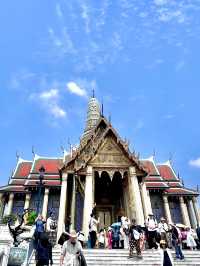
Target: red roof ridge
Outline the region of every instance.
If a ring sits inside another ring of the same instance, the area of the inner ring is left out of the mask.
[[[157,166],[168,166],[177,180],[179,180],[179,179],[175,171],[174,170],[170,160],[166,160],[168,161],[161,163],[157,163]]]
[[[151,155],[150,157],[143,159],[139,159],[142,161],[148,161],[152,163],[153,163],[153,165],[156,171],[156,173],[160,176],[159,170],[158,170],[154,159],[154,155]]]
[[[26,162],[28,163],[32,163],[33,161],[22,159],[24,158],[19,157],[17,161],[17,164],[14,171],[12,175],[12,177],[14,177],[16,173],[19,166],[19,164]]]

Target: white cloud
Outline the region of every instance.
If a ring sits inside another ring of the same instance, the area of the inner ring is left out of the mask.
[[[60,106],[59,101],[59,97],[60,97],[58,89],[51,89],[49,90],[43,91],[39,93],[33,93],[30,95],[30,99],[35,101],[47,112],[54,118],[65,118],[67,114],[65,110]],[[38,97],[41,100],[39,101],[38,102]]]
[[[82,97],[87,97],[87,93],[85,89],[79,87],[75,82],[72,81],[67,83],[67,87],[68,91],[70,91],[72,93]]]
[[[45,99],[48,100],[53,99],[57,99],[59,95],[58,94],[58,90],[56,89],[50,89],[49,91],[45,91],[40,93],[39,96],[41,99]]]
[[[197,168],[200,168],[200,156],[199,158],[192,160],[189,161],[189,165]]]
[[[55,103],[52,107],[51,112],[54,116],[56,118],[66,117],[66,111],[56,104]]]

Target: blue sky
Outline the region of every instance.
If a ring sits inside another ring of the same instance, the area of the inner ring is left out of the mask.
[[[1,101],[0,124],[1,137],[0,142],[1,159],[0,164],[0,185],[5,184],[16,163],[16,150],[23,159],[32,159],[32,145],[37,154],[47,156],[58,156],[62,154],[60,147],[61,145],[68,149],[68,138],[72,144],[78,143],[84,127],[88,99],[93,87],[99,100],[104,102],[104,112],[106,116],[111,115],[112,123],[122,137],[130,140],[130,147],[140,154],[141,158],[149,157],[155,149],[156,162],[163,162],[172,157],[174,168],[184,180],[187,187],[196,187],[200,182],[200,151],[199,140],[200,132],[199,121],[200,77],[199,73],[200,65],[199,49],[200,45],[200,0],[150,0],[146,1],[132,0],[103,0],[99,1],[79,0],[8,1],[1,4],[0,15],[0,97]]]

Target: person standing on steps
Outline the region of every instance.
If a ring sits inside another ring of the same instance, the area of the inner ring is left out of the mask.
[[[132,258],[133,256],[133,251],[135,246],[136,250],[137,256],[139,258],[142,258],[142,256],[140,244],[140,239],[142,232],[142,230],[140,226],[136,224],[136,220],[134,219],[132,219],[132,222],[130,226],[129,233],[129,257],[127,258]]]
[[[36,260],[36,266],[46,266],[53,265],[52,254],[52,246],[50,242],[49,241],[48,235],[46,233],[42,233],[40,236],[40,240],[39,238],[36,248],[36,252],[35,256]],[[49,263],[50,261],[50,265]]]
[[[171,254],[170,249],[167,248],[167,242],[165,240],[161,240],[160,242],[160,246],[161,250],[160,249],[161,255],[161,266],[174,266],[173,259]]]
[[[45,229],[44,225],[46,222],[45,220],[44,222],[43,216],[40,214],[39,214],[35,221],[35,227],[36,225],[35,230],[34,236],[35,240],[35,247],[36,247],[39,240],[41,236],[45,231]]]
[[[157,227],[157,222],[152,212],[151,214],[150,212],[149,216],[146,221],[147,233],[147,238],[149,249],[155,248],[156,250],[158,247],[158,245],[156,243],[156,237],[157,229],[158,225]]]
[[[182,251],[181,242],[182,242],[181,233],[178,227],[177,227],[173,224],[171,224],[172,228],[171,233],[172,231],[172,245],[174,246],[176,254],[176,259],[184,260],[184,256]]]
[[[112,229],[113,228],[109,227],[107,232],[108,246],[107,245],[108,249],[112,249]]]
[[[97,226],[99,223],[99,217],[98,220],[96,220],[93,213],[89,216],[91,216],[89,223],[89,230],[90,240],[91,248],[94,248],[96,244],[97,238]]]
[[[119,226],[115,225],[113,229],[112,230],[112,249],[119,249],[120,235],[120,230]]]
[[[164,217],[161,217],[160,222],[158,225],[158,231],[160,234],[161,240],[165,240],[167,244],[167,234],[169,230],[168,223],[167,225],[166,221]]]
[[[82,253],[82,248],[81,244],[77,239],[77,234],[75,230],[73,230],[69,235],[70,239],[66,241],[65,242],[63,245],[60,260],[60,266],[80,266],[80,261],[79,259]]]

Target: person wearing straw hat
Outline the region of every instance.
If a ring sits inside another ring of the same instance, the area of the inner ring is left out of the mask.
[[[167,233],[169,230],[168,223],[167,225],[166,221],[164,217],[161,217],[160,222],[158,225],[158,232],[160,233],[161,239],[162,240],[168,241],[167,240]]]
[[[82,247],[80,243],[77,239],[77,234],[75,230],[74,231],[73,229],[69,235],[70,239],[65,242],[62,249],[60,261],[60,266],[78,266],[80,265],[79,258],[82,252]]]

